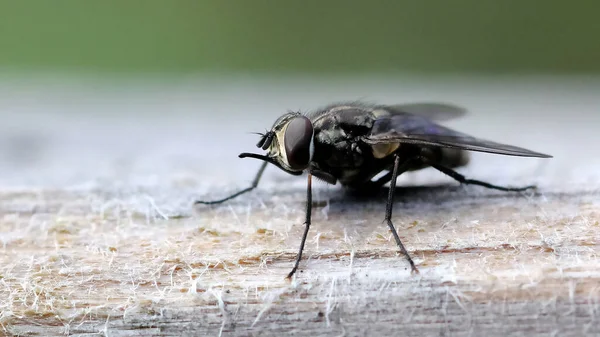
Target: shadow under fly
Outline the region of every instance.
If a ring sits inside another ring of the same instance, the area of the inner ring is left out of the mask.
[[[334,185],[338,183],[360,193],[370,193],[383,187],[386,183],[390,183],[384,219],[392,233],[398,247],[410,265],[413,273],[418,273],[418,269],[399,237],[392,222],[392,214],[397,177],[403,173],[431,167],[463,184],[469,184],[509,192],[519,192],[535,188],[535,186],[513,187],[498,186],[487,182],[469,179],[453,170],[469,162],[468,151],[474,151],[513,156],[548,158],[552,156],[522,148],[481,139],[452,130],[436,123],[464,115],[466,110],[453,105],[438,103],[417,103],[397,105],[374,105],[355,102],[334,104],[307,114],[288,112],[277,119],[269,131],[262,134],[257,147],[267,151],[266,155],[247,153],[240,153],[239,158],[255,158],[263,161],[250,187],[219,200],[207,201],[196,201],[196,204],[218,204],[234,198],[257,187],[266,167],[269,163],[292,175],[307,173],[306,207],[305,228],[295,263],[287,278],[291,278],[297,271],[311,223],[312,199],[312,176]],[[383,171],[383,176],[372,179]]]

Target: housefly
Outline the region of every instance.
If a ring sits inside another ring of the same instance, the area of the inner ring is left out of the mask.
[[[249,187],[220,200],[210,201],[196,201],[196,204],[216,204],[224,202],[256,188],[266,167],[269,163],[292,175],[307,173],[307,194],[305,228],[294,266],[287,277],[291,278],[297,270],[311,223],[312,200],[311,185],[313,176],[334,185],[339,181],[341,185],[360,191],[377,189],[389,182],[390,186],[386,206],[385,219],[399,249],[410,265],[413,272],[418,273],[418,269],[400,239],[392,222],[392,213],[397,177],[402,173],[431,167],[464,184],[477,185],[492,189],[517,192],[535,188],[535,186],[516,187],[504,187],[477,180],[469,179],[453,170],[467,164],[469,160],[468,151],[474,151],[513,156],[551,158],[551,155],[473,137],[442,126],[436,123],[464,115],[465,110],[457,106],[438,103],[420,103],[397,105],[372,105],[356,102],[331,105],[308,114],[297,112],[288,112],[277,119],[269,131],[261,135],[257,147],[267,151],[266,155],[250,153],[240,153],[239,158],[254,158],[264,161]],[[385,173],[381,177],[374,179],[379,173]]]

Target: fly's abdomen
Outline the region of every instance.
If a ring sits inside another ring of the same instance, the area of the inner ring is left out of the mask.
[[[456,168],[464,166],[468,164],[470,159],[469,152],[463,150],[447,148],[442,148],[442,153],[441,160],[440,164],[444,166],[452,168]]]
[[[469,163],[470,156],[468,152],[464,150],[451,148],[440,148],[425,148],[421,150],[421,155],[425,157],[429,160],[434,162],[440,165],[450,168],[456,168],[464,166]]]

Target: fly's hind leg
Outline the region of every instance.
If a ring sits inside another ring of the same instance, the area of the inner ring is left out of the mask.
[[[468,179],[464,176],[449,168],[432,162],[427,162],[430,166],[443,173],[449,176],[459,182],[465,184],[476,185],[492,189],[510,192],[520,192],[528,190],[538,188],[534,185],[531,185],[523,187],[508,187],[495,185],[485,182],[477,180],[472,179]]]

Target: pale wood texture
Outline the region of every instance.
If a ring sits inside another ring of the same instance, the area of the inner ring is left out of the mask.
[[[288,87],[290,102],[284,108],[274,103],[254,117],[240,115],[240,122],[221,132],[226,115],[205,121],[213,111],[233,111],[253,102],[256,92],[234,91],[240,102],[221,104],[218,99],[176,93],[152,98],[158,102],[182,102],[204,113],[148,117],[145,124],[130,116],[103,117],[86,124],[91,117],[65,118],[55,122],[67,131],[45,128],[42,116],[29,122],[46,141],[37,142],[38,154],[13,167],[3,163],[0,198],[0,310],[0,332],[9,335],[86,335],[125,336],[267,335],[358,336],[579,336],[600,334],[600,207],[598,166],[598,117],[592,116],[599,98],[573,84],[557,96],[551,87],[527,93],[553,103],[545,118],[527,112],[537,105],[517,91],[498,91],[497,84],[474,83],[459,91],[453,83],[436,87],[425,86],[411,94],[420,99],[428,89],[448,102],[463,103],[472,110],[497,104],[486,114],[454,125],[467,132],[553,154],[558,157],[547,161],[477,154],[464,175],[501,184],[539,183],[539,193],[506,194],[475,187],[462,187],[433,171],[403,176],[396,200],[393,219],[401,237],[420,269],[421,275],[411,275],[406,261],[398,252],[384,221],[385,193],[369,200],[348,195],[341,188],[315,183],[313,225],[299,272],[292,282],[283,279],[292,266],[303,229],[305,179],[286,176],[270,167],[258,190],[223,205],[190,207],[195,197],[218,198],[247,184],[260,163],[235,159],[237,153],[252,149],[255,139],[243,133],[267,128],[281,110],[299,105],[294,99],[306,99],[305,108],[329,102],[316,94],[296,98],[293,84]],[[405,96],[392,101],[394,90],[387,88],[379,99],[388,102],[414,101]],[[346,90],[355,98],[375,88],[357,85]],[[123,102],[104,92],[100,97],[118,108]],[[151,96],[140,92],[125,102]],[[265,90],[275,98],[283,88]],[[4,109],[18,105],[18,98],[5,104]],[[580,112],[565,119],[564,109]],[[499,115],[511,105],[518,107],[509,114]],[[75,106],[96,106],[84,100]],[[477,100],[469,95],[479,89]],[[162,105],[151,105],[160,113]],[[0,151],[8,159],[8,149]]]

